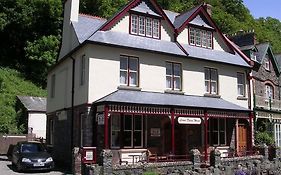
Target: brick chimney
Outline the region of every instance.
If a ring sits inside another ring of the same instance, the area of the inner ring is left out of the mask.
[[[212,16],[212,7],[213,9],[212,5],[208,4],[209,3],[204,3],[204,5],[203,6],[209,15]]]

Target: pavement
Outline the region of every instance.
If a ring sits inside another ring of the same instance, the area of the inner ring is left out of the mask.
[[[14,167],[12,167],[11,160],[10,162],[6,156],[0,156],[0,175],[21,175],[25,174],[34,175],[32,174],[37,175],[65,175],[67,174],[63,172],[63,171],[55,169],[54,171],[48,172],[33,172],[19,173],[15,171]]]

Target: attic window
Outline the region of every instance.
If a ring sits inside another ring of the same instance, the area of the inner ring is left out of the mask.
[[[189,41],[190,45],[192,45],[200,47],[212,49],[213,46],[212,41],[212,32],[210,31],[199,29],[191,27],[190,26],[189,33]]]
[[[264,68],[268,71],[270,71],[270,61],[268,57],[268,55],[266,55],[264,63]]]
[[[154,19],[150,17],[141,16],[139,15],[131,14],[130,25],[130,34],[143,36],[153,38],[159,39],[160,37],[160,20],[158,19]]]

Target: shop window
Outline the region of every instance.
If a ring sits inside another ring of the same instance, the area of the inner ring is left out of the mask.
[[[206,93],[213,94],[218,94],[218,74],[217,69],[207,68],[205,68],[205,89]]]
[[[182,71],[181,64],[177,63],[170,62],[166,62],[166,87],[167,89],[176,90],[180,90],[183,88],[181,87],[182,81]]]
[[[134,148],[139,148],[143,147],[143,117],[140,115],[122,115],[124,116],[116,115],[112,115],[111,120],[111,147],[115,147]]]
[[[226,119],[212,118],[213,119],[209,119],[208,136],[209,134],[209,144],[213,146],[219,145],[226,145]]]
[[[139,62],[137,57],[134,57],[121,55],[120,58],[120,84],[128,86],[138,86],[139,78]]]

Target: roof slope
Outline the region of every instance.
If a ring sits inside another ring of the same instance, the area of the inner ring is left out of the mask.
[[[29,111],[34,112],[34,111],[39,112],[46,112],[46,98],[40,97],[24,96],[17,96],[17,97],[24,106],[28,112]]]
[[[180,95],[164,93],[147,92],[141,91],[118,90],[100,99],[93,103],[103,103],[107,102],[116,103],[125,103],[145,105],[147,104],[151,105],[164,106],[187,107],[205,108],[212,109],[234,110],[237,111],[249,111],[249,110],[220,98],[216,98],[197,96]]]

